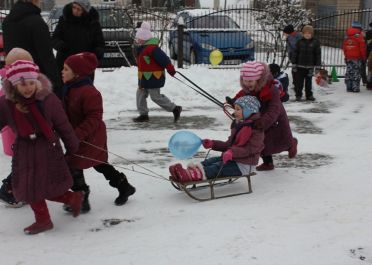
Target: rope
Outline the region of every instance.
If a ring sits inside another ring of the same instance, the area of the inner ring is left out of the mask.
[[[218,100],[206,91],[204,90],[184,75],[178,71],[175,71],[178,73],[185,79],[190,83],[197,88],[197,89],[185,83],[185,82],[178,78],[174,76],[174,78],[175,78],[179,81],[185,85],[189,87],[198,93],[202,95],[220,107],[223,108],[223,103]]]
[[[168,179],[157,173],[149,169],[125,158],[121,156],[109,151],[105,149],[85,141],[81,141],[84,143],[97,149],[116,156],[117,157],[123,160],[141,168],[153,174],[151,174],[139,171],[134,170],[133,168],[131,169],[126,168],[121,166],[117,166],[119,167],[123,169],[124,169],[138,173],[156,178],[161,179],[168,181],[170,181]],[[89,160],[106,164],[110,164],[108,162],[97,160],[93,158],[88,157],[74,154],[74,156]]]

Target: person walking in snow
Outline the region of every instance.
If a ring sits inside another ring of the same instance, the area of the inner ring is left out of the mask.
[[[363,85],[364,86],[368,85],[367,84],[367,77],[366,68],[367,64],[366,59],[362,60],[361,59],[360,74]],[[353,21],[351,27],[356,29],[360,30],[360,38],[363,39],[364,42],[366,42],[366,39],[364,30],[362,24],[358,21]],[[366,58],[368,57],[368,53],[366,51]],[[366,48],[366,45],[365,46]]]
[[[115,205],[122,205],[126,203],[129,197],[135,193],[135,188],[129,184],[125,175],[117,170],[108,163],[107,138],[106,127],[103,118],[103,103],[101,94],[94,86],[89,76],[94,72],[98,64],[95,54],[86,52],[69,56],[65,61],[62,73],[62,77],[64,84],[64,99],[67,115],[74,129],[77,136],[81,142],[79,148],[75,156],[69,156],[68,161],[74,180],[72,191],[84,191],[84,199],[82,205],[82,213],[90,212],[90,206],[88,198],[90,193],[89,186],[86,184],[83,170],[92,167],[97,171],[103,174],[105,178],[109,181],[109,185],[118,189],[119,195],[115,200]],[[65,207],[65,210],[69,211],[69,207]]]
[[[296,45],[298,41],[302,38],[302,34],[299,32],[294,30],[294,26],[292,24],[288,24],[288,25],[284,27],[283,32],[286,39],[288,58],[292,65],[294,64],[292,60],[293,59],[293,55],[296,49]],[[297,87],[296,89],[297,83],[297,71],[293,71],[293,67],[291,72],[292,76],[292,80],[293,86],[294,91],[297,91]]]
[[[321,51],[320,42],[314,38],[314,30],[312,26],[306,24],[302,30],[303,37],[296,43],[296,49],[293,54],[292,60],[293,66],[292,70],[296,72],[297,84],[295,94],[296,92],[296,101],[301,101],[302,99],[304,83],[305,81],[305,95],[307,101],[314,101],[315,99],[313,95],[312,88],[312,80],[314,73],[314,68],[319,69],[321,65]]]
[[[367,67],[368,71],[367,82],[367,89],[372,89],[372,21],[369,25],[370,29],[366,32],[366,36],[365,36],[367,48]]]
[[[366,59],[366,50],[367,52],[365,41],[361,31],[359,28],[351,27],[346,30],[347,35],[343,43],[343,50],[345,58],[346,66],[345,83],[347,92],[360,92],[360,85],[362,68],[366,66],[362,64]]]
[[[204,148],[222,152],[221,156],[212,157],[207,159],[200,163],[195,164],[190,163],[186,169],[179,163],[170,166],[169,170],[173,179],[179,182],[197,181],[204,179],[211,179],[224,176],[238,176],[250,174],[258,163],[260,154],[264,147],[264,134],[263,130],[252,128],[253,122],[260,118],[259,110],[260,106],[260,102],[254,96],[243,96],[235,101],[234,108],[234,115],[235,119],[231,127],[231,133],[227,141],[223,141],[207,139],[202,140]]]
[[[0,129],[7,125],[15,131],[17,136],[13,148],[14,155],[12,162],[12,190],[17,200],[29,203],[35,215],[36,222],[24,229],[25,234],[35,234],[54,228],[45,199],[64,203],[71,207],[74,217],[80,214],[82,196],[81,192],[74,192],[68,191],[72,185],[72,178],[61,147],[59,136],[63,140],[67,154],[73,154],[78,148],[79,142],[58,98],[53,94],[50,82],[44,75],[40,74],[38,66],[30,61],[19,60],[6,67],[6,78],[2,84],[5,91],[5,97],[0,97]]]
[[[149,22],[142,22],[141,27],[136,31],[135,39],[139,46],[137,50],[138,82],[138,87],[136,97],[137,108],[140,115],[132,120],[135,122],[145,122],[149,121],[147,102],[147,97],[150,96],[153,101],[168,112],[173,112],[174,122],[177,122],[180,117],[182,107],[175,104],[167,97],[160,93],[160,89],[165,85],[165,68],[172,77],[176,74],[175,69],[169,58],[158,46],[159,41],[155,38],[153,38]]]
[[[273,78],[267,65],[261,62],[247,62],[242,65],[240,73],[240,84],[242,89],[238,92],[232,100],[234,101],[245,95],[249,95],[257,97],[261,104],[260,113],[261,113],[261,117],[253,122],[253,128],[264,130],[265,136],[264,142],[265,148],[261,151],[261,156],[263,160],[262,164],[256,167],[256,171],[265,171],[274,169],[273,159],[272,155],[286,151],[288,151],[288,157],[292,158],[296,157],[298,140],[293,137],[286,111],[281,101],[281,96],[285,95],[282,89],[278,88],[278,81]]]
[[[20,207],[25,204],[23,202],[19,202],[15,199],[12,191],[11,182],[11,172],[6,178],[2,180],[2,184],[0,188],[0,200],[10,207]],[[33,62],[33,59],[30,53],[25,50],[21,48],[14,48],[10,50],[5,59],[5,67],[0,70],[2,78],[6,78],[6,67],[18,60],[24,60],[28,61]],[[10,127],[6,126],[2,131],[3,141],[5,137],[3,133],[7,133],[6,137],[9,142],[4,144],[14,145],[13,144],[16,138],[16,135]],[[3,94],[3,90],[1,90],[0,93]],[[13,151],[11,155],[13,156]]]
[[[91,52],[95,54],[98,60],[102,59],[104,54],[104,46],[105,44],[103,34],[99,20],[99,15],[96,9],[90,5],[89,0],[77,0],[64,6],[63,10],[63,14],[59,19],[58,23],[52,35],[52,43],[54,48],[57,52],[56,57],[58,70],[62,72],[64,62],[68,56],[83,52]],[[91,78],[94,79],[94,72]]]

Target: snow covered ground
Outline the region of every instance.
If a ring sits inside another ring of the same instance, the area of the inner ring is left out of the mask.
[[[276,170],[269,172],[259,173],[252,178],[253,194],[246,195],[200,203],[193,200],[175,189],[166,181],[123,169],[130,181],[138,190],[122,208],[112,204],[118,193],[109,186],[103,176],[92,170],[86,170],[87,181],[91,188],[91,212],[75,219],[63,211],[60,204],[49,202],[49,206],[55,229],[35,236],[25,236],[22,229],[34,221],[33,213],[28,206],[18,209],[6,208],[0,204],[0,265],[102,265],[134,264],[139,265],[193,264],[296,265],[349,265],[372,264],[372,238],[370,229],[372,220],[371,172],[372,92],[362,87],[360,94],[347,94],[342,81],[327,88],[313,88],[317,102],[289,102],[285,104],[294,134],[300,140],[297,159],[289,160],[286,153],[274,156]],[[168,77],[166,85],[161,91],[184,108],[179,124],[173,124],[171,113],[165,112],[149,100],[151,122],[147,124],[135,124],[130,119],[136,116],[135,97],[137,79],[136,68],[123,68],[112,72],[96,73],[96,84],[103,95],[110,151],[118,156],[111,154],[109,160],[117,166],[144,171],[140,167],[131,165],[123,158],[128,159],[163,176],[168,177],[168,166],[177,161],[167,150],[168,139],[178,130],[187,129],[204,138],[225,139],[228,135],[229,120],[218,107],[175,79]],[[239,69],[216,70],[199,67],[192,67],[180,71],[222,101],[226,95],[233,95],[239,88]],[[6,176],[10,170],[10,158],[0,153],[0,176]],[[237,191],[245,187],[243,180],[229,186],[220,187],[216,192]],[[202,147],[197,156],[199,160],[206,154]]]

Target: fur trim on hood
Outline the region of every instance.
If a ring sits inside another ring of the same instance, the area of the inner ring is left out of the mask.
[[[35,95],[35,99],[38,100],[44,100],[48,95],[52,93],[52,85],[50,81],[45,75],[40,73],[38,79],[40,83],[40,87],[38,87]],[[14,92],[15,88],[12,85],[9,80],[5,79],[3,81],[3,89],[5,96],[5,98],[9,100],[14,102]]]

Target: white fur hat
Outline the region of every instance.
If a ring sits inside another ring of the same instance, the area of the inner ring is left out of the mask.
[[[141,27],[138,29],[137,30],[135,37],[137,39],[146,41],[152,38],[153,36],[151,31],[151,27],[149,23],[144,21],[144,22],[141,23]]]

